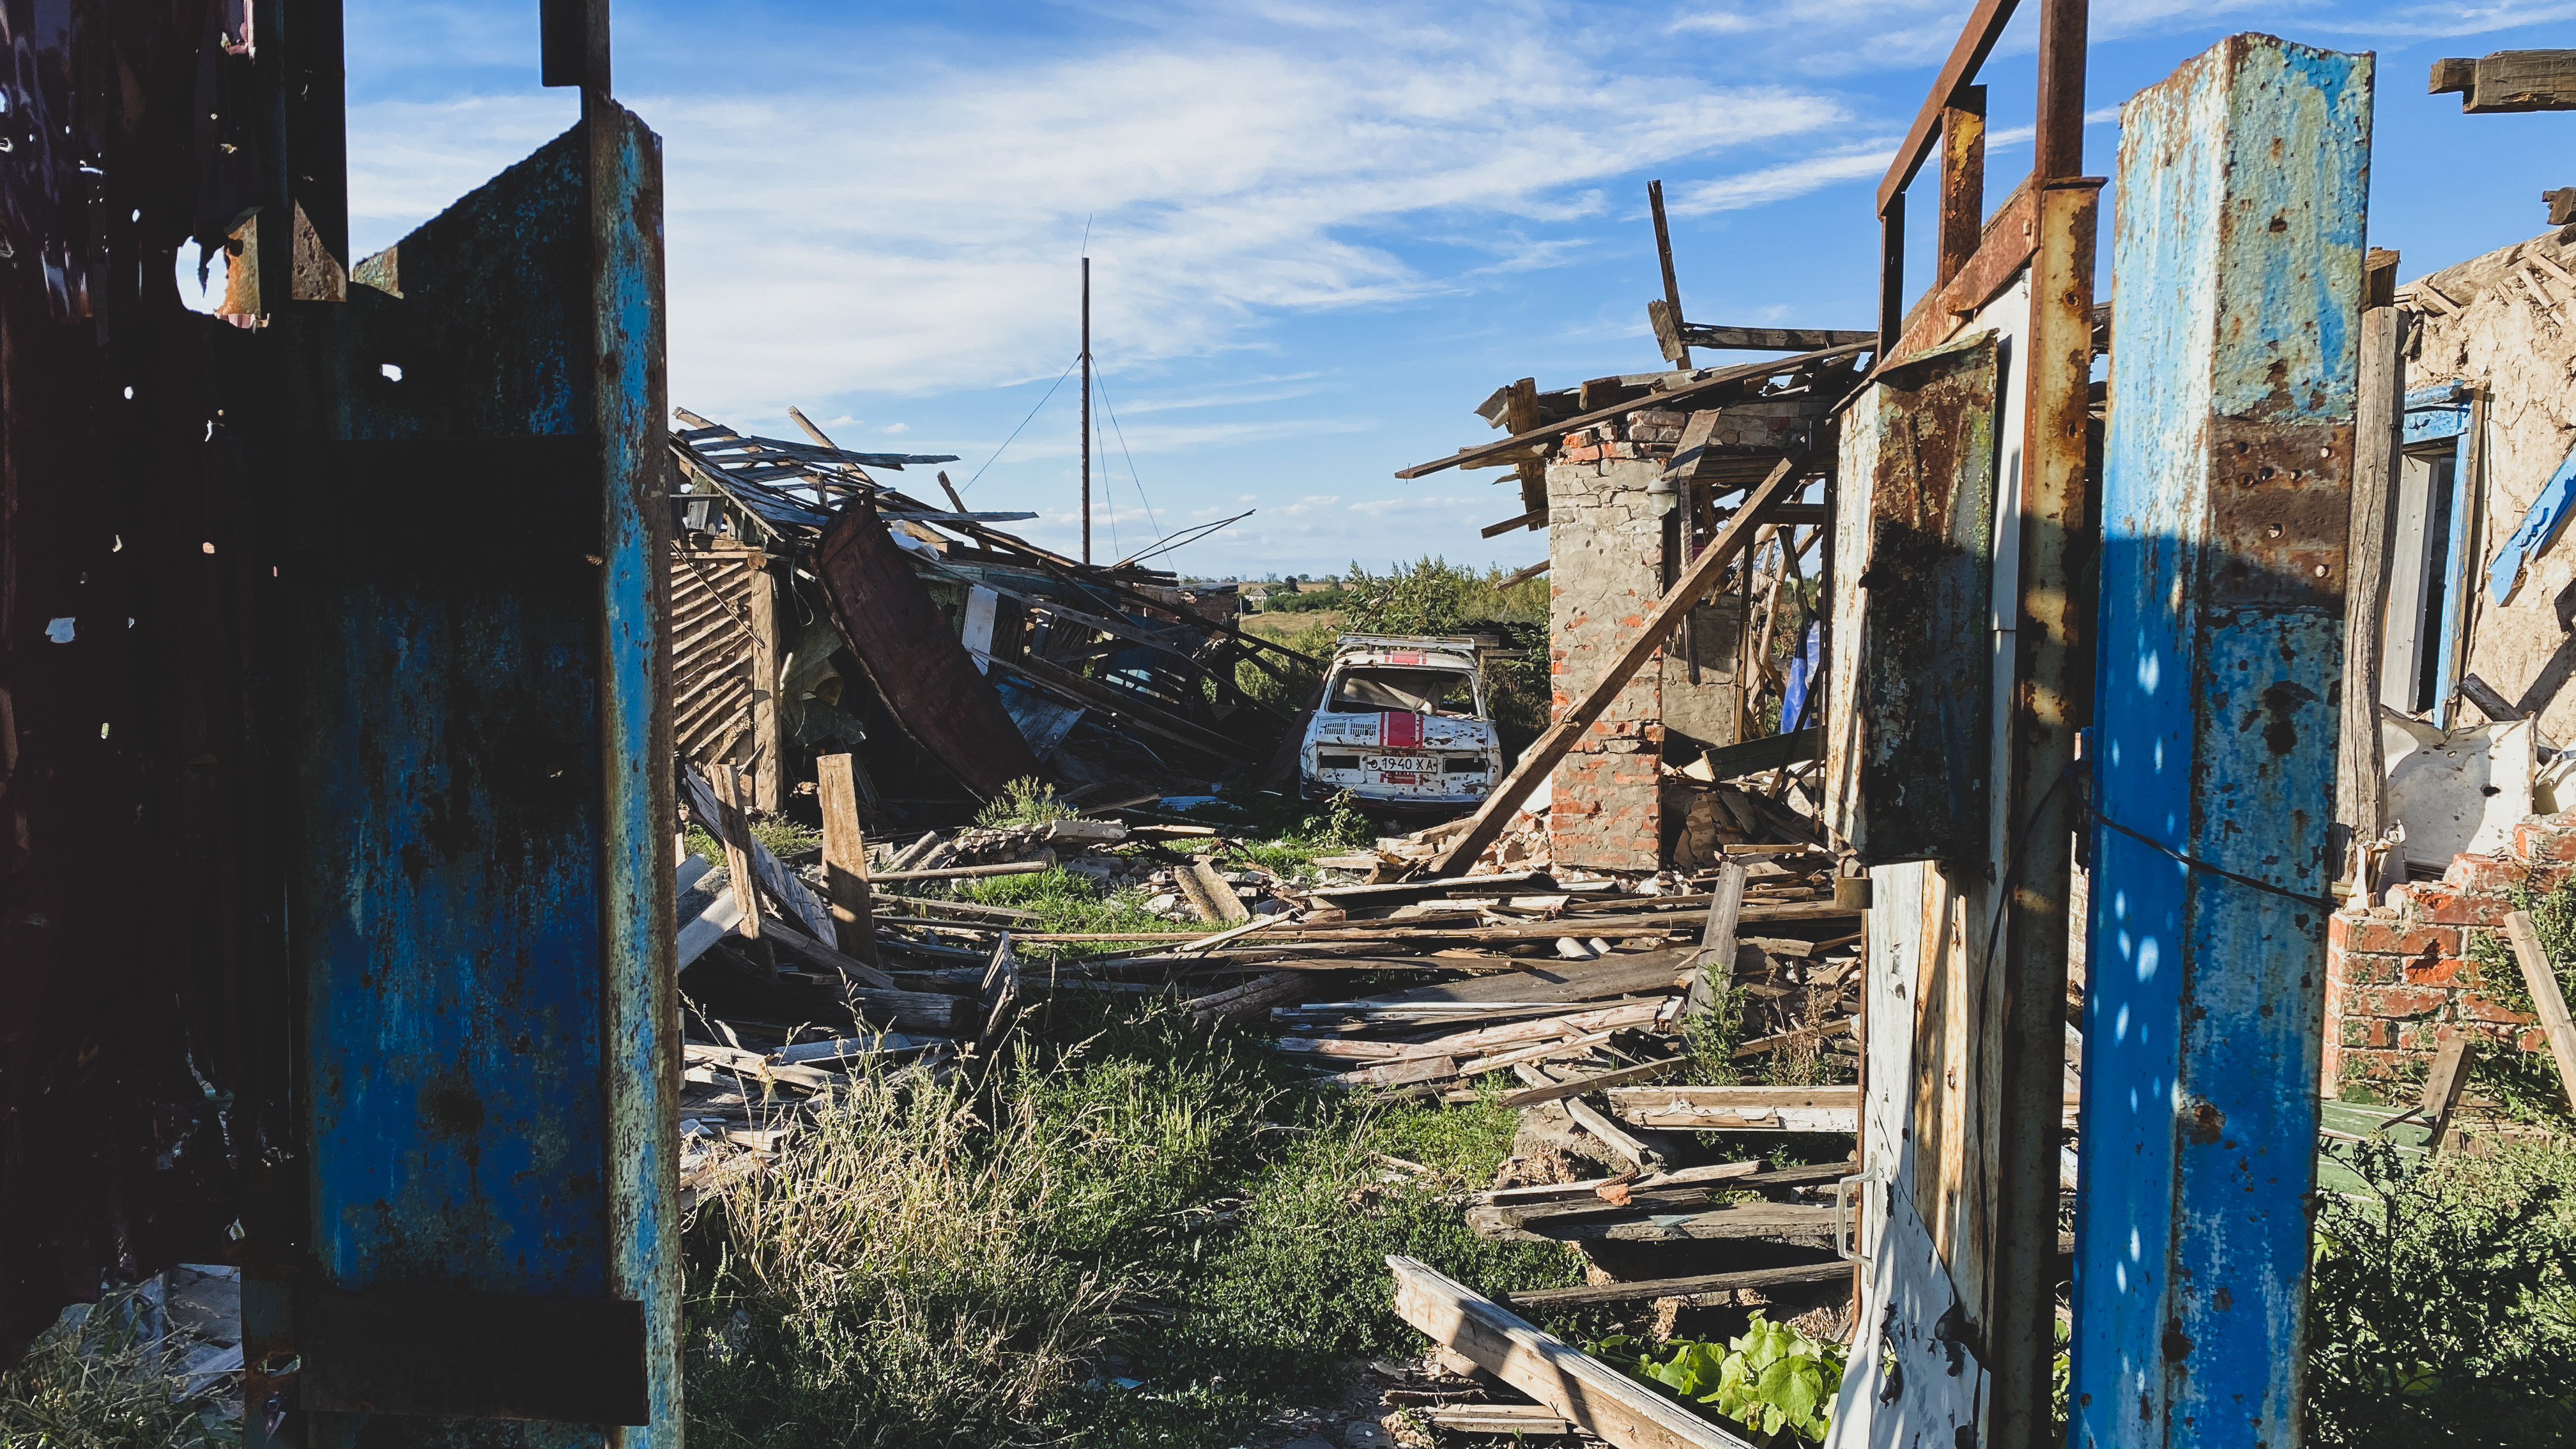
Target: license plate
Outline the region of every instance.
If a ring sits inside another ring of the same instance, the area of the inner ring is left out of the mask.
[[[1382,772],[1407,772],[1430,773],[1438,772],[1442,766],[1437,758],[1394,756],[1369,756],[1364,763],[1366,768]]]

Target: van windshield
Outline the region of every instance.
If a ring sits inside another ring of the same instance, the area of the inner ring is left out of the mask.
[[[1337,676],[1327,707],[1333,713],[1367,713],[1401,711],[1441,715],[1456,718],[1474,718],[1476,709],[1472,678],[1462,671],[1365,667],[1350,669]]]

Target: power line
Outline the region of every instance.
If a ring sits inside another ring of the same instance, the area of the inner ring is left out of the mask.
[[[1147,513],[1150,525],[1160,534],[1159,525],[1133,461],[1132,454],[1123,438],[1123,431],[1118,422],[1113,405],[1105,398],[1105,387],[1101,387],[1102,405],[1107,411],[1113,432],[1118,438],[1142,505]],[[1096,376],[1095,386],[1101,381]]]
[[[1024,429],[1042,407],[1060,387],[1062,382],[1073,370],[1080,360],[1079,355],[1073,362],[1069,362],[1067,368],[1061,373],[1049,390],[1032,408],[1030,412],[997,449],[995,453],[977,471],[960,490],[971,489],[977,479],[993,464]]]

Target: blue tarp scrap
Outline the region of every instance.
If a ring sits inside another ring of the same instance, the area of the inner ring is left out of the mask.
[[[2506,601],[2519,581],[2525,563],[2548,547],[2576,504],[2576,450],[2571,450],[2542,490],[2516,530],[2499,551],[2490,568],[2490,589],[2493,600],[2500,605]]]
[[[1820,666],[1821,637],[1819,624],[1811,620],[1802,649],[1790,661],[1786,678],[1778,732],[1785,735],[1803,727],[1808,689]]]

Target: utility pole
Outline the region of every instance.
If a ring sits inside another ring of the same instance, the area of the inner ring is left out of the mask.
[[[1092,357],[1090,345],[1090,281],[1089,260],[1086,255],[1081,261],[1081,424],[1081,559],[1086,564],[1092,563],[1091,470],[1090,428],[1091,424]]]

